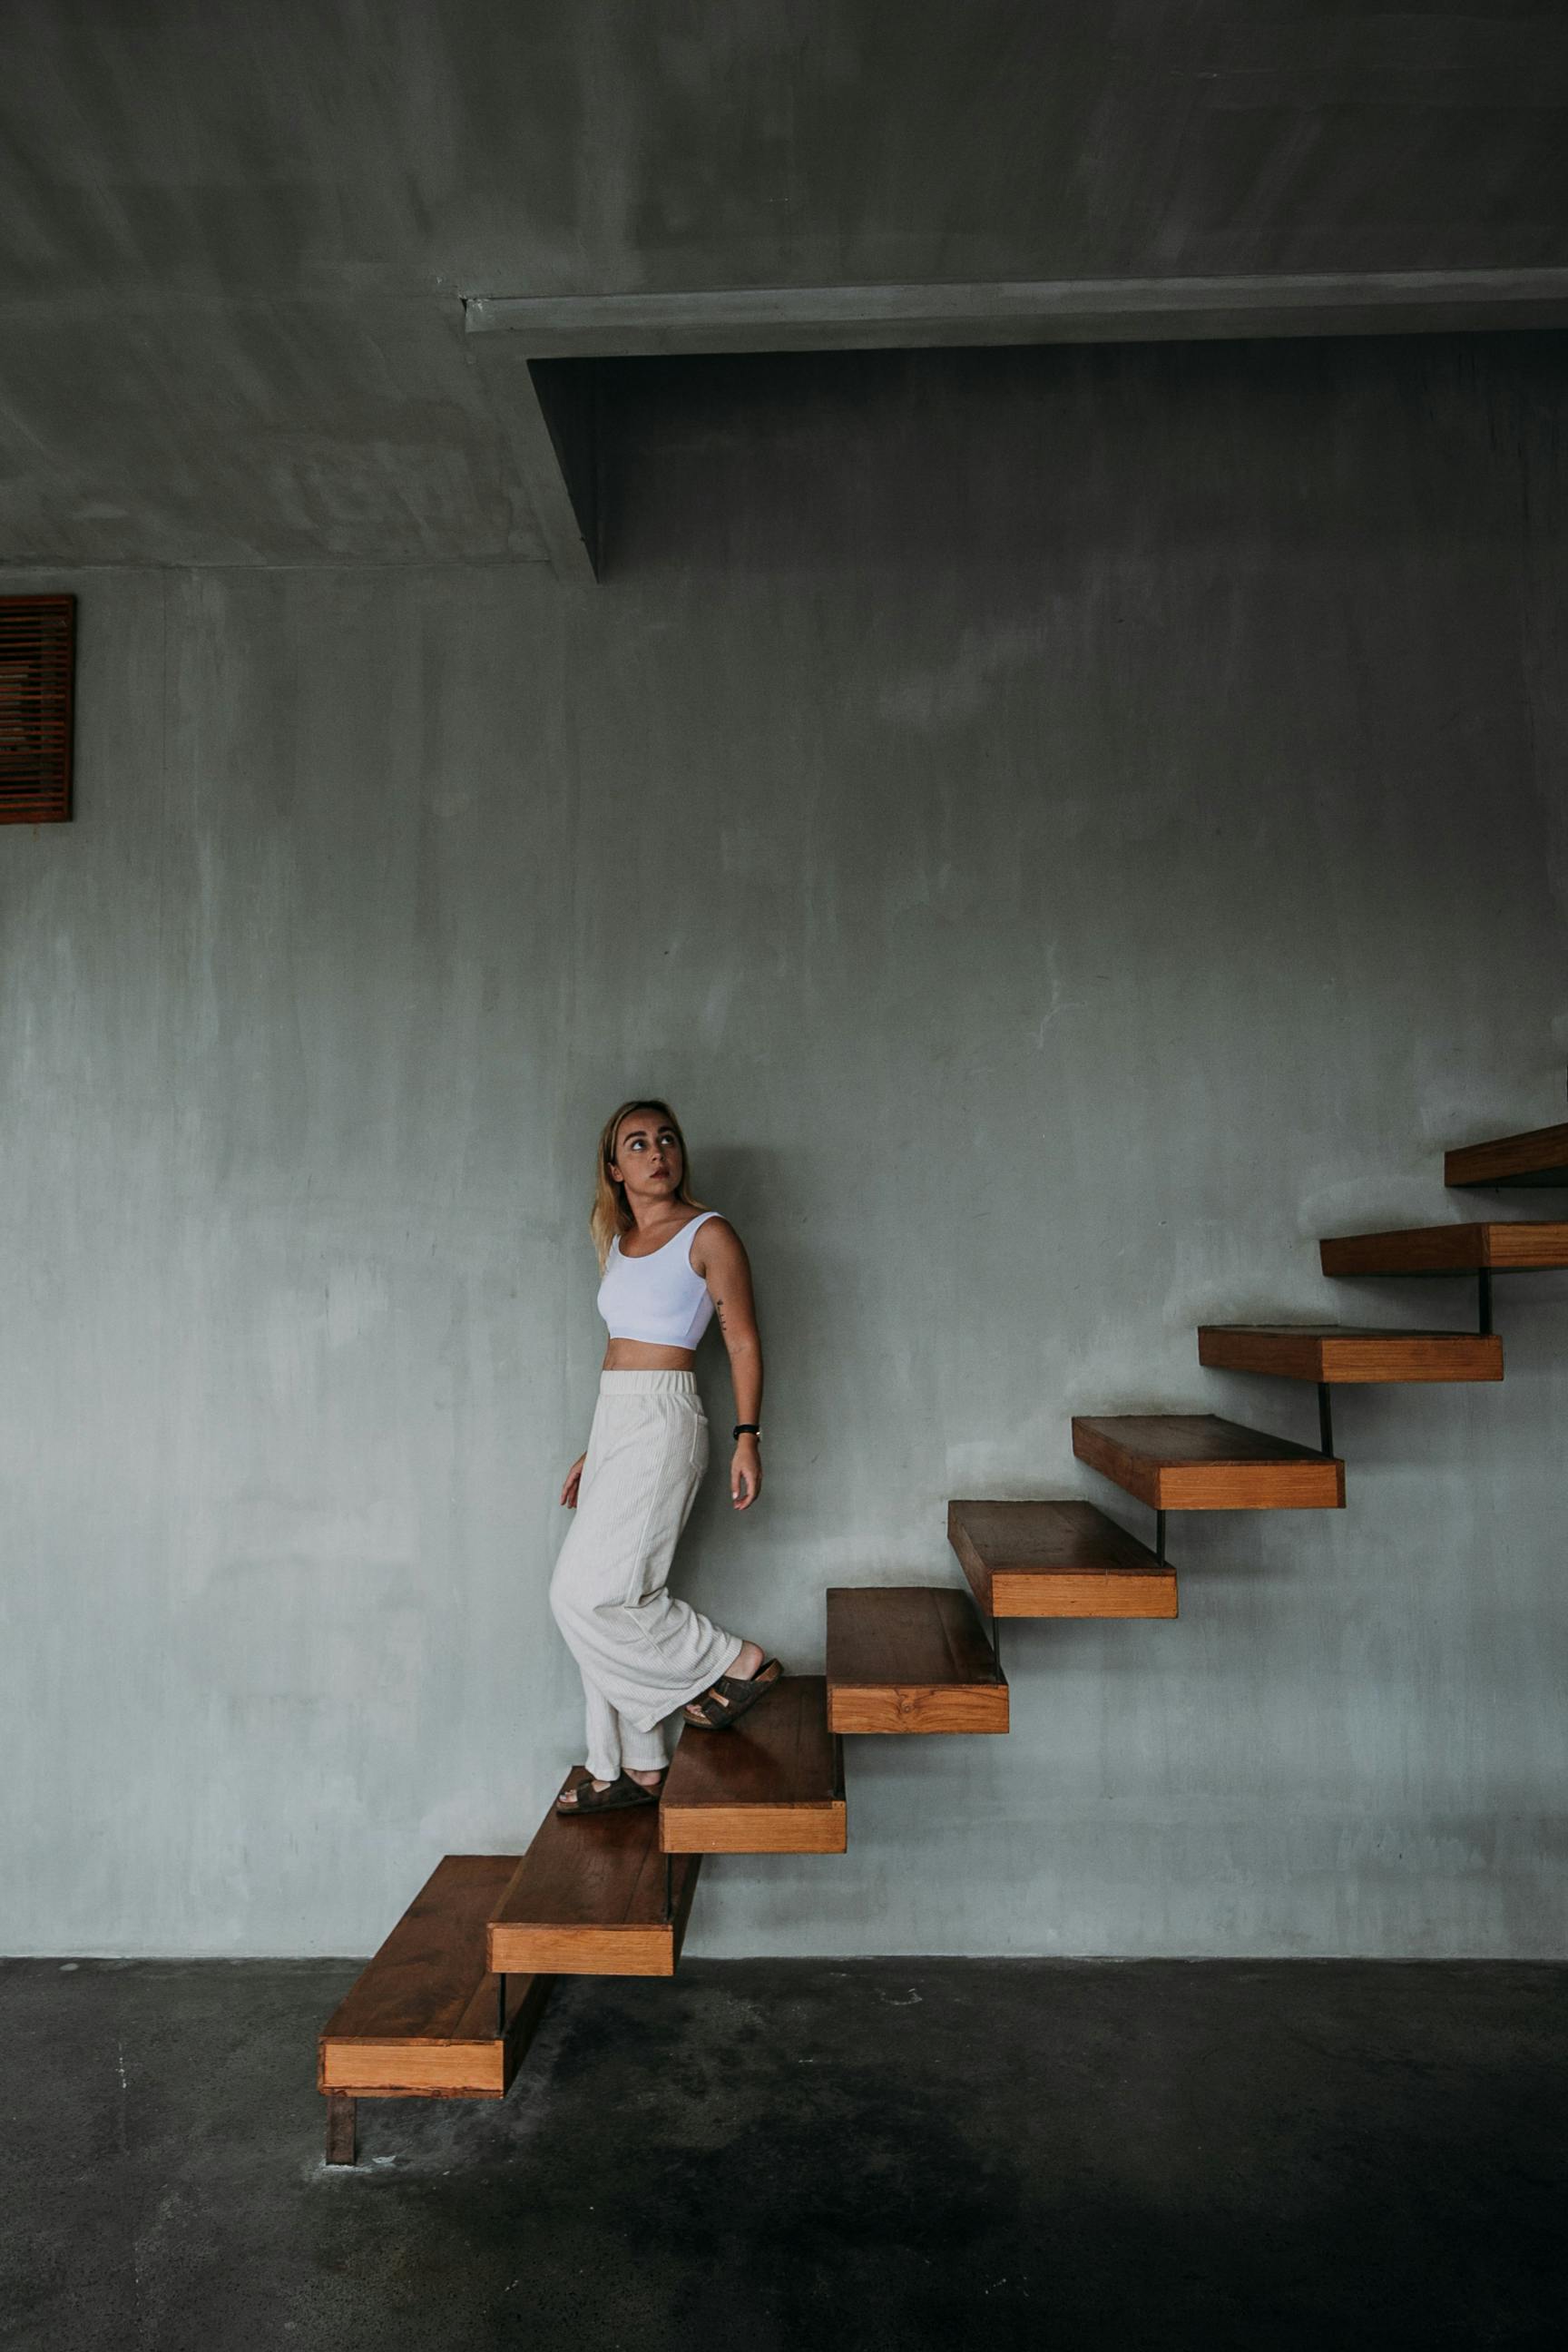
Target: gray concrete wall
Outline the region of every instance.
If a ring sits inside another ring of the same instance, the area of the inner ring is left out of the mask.
[[[614,1099],[646,1086],[680,1106],[704,1194],[733,1213],[754,1255],[770,1353],[766,1496],[739,1523],[712,1479],[686,1549],[685,1588],[803,1669],[819,1664],[825,1585],[944,1578],[947,1496],[1092,1491],[1069,1454],[1073,1410],[1212,1407],[1308,1438],[1311,1396],[1199,1372],[1198,1320],[1327,1311],[1458,1323],[1458,1290],[1323,1285],[1319,1234],[1447,1215],[1442,1146],[1563,1115],[1563,345],[1543,340],[665,365],[611,386],[612,571],[599,592],[564,593],[541,569],[15,573],[82,596],[78,822],[0,835],[0,1133],[5,1948],[107,1952],[349,1952],[378,1939],[440,1853],[524,1839],[579,1743],[575,1681],[545,1606],[562,1473],[586,1435],[600,1344],[585,1222],[594,1133]],[[700,1951],[1539,1954],[1561,1949],[1567,1281],[1502,1284],[1503,1387],[1346,1397],[1347,1511],[1178,1524],[1181,1622],[1018,1629],[1009,1739],[853,1743],[847,1858],[710,1865],[692,1930]],[[715,1341],[700,1370],[716,1423],[731,1411]]]

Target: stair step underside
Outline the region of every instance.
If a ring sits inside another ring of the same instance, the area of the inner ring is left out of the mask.
[[[1568,1187],[1568,1124],[1558,1125],[1449,1150],[1445,1156],[1445,1182],[1451,1187]]]
[[[1198,1334],[1200,1362],[1207,1368],[1278,1376],[1330,1384],[1500,1381],[1504,1375],[1501,1339],[1495,1335],[1422,1331],[1394,1331],[1331,1325],[1203,1326]]]
[[[701,1858],[695,1854],[675,1857],[668,1866],[669,1904],[667,1911],[667,1864],[658,1842],[658,1806],[649,1804],[574,1821],[551,1811],[491,1912],[489,1934],[489,1966],[499,1971],[667,1978],[673,1974],[687,1925]],[[563,1786],[575,1786],[589,1776],[576,1766]]]
[[[1005,1733],[1008,1728],[1008,1685],[968,1594],[956,1587],[831,1588],[827,1593],[826,1674],[829,1725],[835,1733]]]
[[[841,1743],[828,1727],[825,1676],[788,1676],[731,1730],[718,1734],[683,1727],[665,1786],[659,1818],[660,1842],[667,1853],[842,1853],[847,1848],[847,1818]]]
[[[318,2081],[321,2092],[369,2097],[416,2096],[499,2098],[504,2096],[528,2046],[552,1989],[549,1976],[527,1971],[508,1977],[504,2032],[500,2012],[500,1983],[487,1958],[487,1923],[519,1863],[516,1855],[446,1856],[327,2022],[320,2037]]]
[[[1084,1618],[1173,1619],[1178,1615],[1176,1573],[1143,1544],[1089,1503],[1076,1500],[953,1501],[949,1502],[948,1536],[984,1615],[994,1619]]]
[[[1329,1276],[1466,1273],[1490,1270],[1545,1270],[1568,1267],[1568,1222],[1521,1220],[1462,1223],[1335,1237],[1320,1243],[1321,1271]]]
[[[1194,1510],[1343,1507],[1344,1469],[1341,1460],[1211,1415],[1073,1417],[1073,1447],[1078,1457],[1155,1509]]]

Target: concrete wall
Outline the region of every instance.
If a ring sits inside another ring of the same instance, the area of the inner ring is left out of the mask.
[[[947,1496],[1094,1491],[1069,1456],[1073,1410],[1216,1407],[1307,1439],[1311,1395],[1199,1372],[1198,1320],[1323,1312],[1458,1324],[1471,1303],[1456,1286],[1324,1286],[1319,1234],[1447,1215],[1442,1145],[1563,1115],[1563,346],[1551,339],[651,365],[610,384],[611,577],[588,594],[518,568],[9,574],[82,596],[78,822],[2,835],[0,1468],[4,1482],[4,1946],[16,1951],[313,1952],[368,1948],[441,1852],[523,1840],[580,1743],[574,1677],[545,1605],[563,1471],[586,1435],[600,1346],[585,1220],[594,1135],[608,1104],[638,1087],[668,1091],[687,1119],[702,1192],[734,1215],[754,1255],[770,1353],[766,1497],[737,1523],[713,1478],[688,1540],[685,1588],[803,1669],[819,1664],[825,1585],[944,1578]],[[700,1951],[1539,1954],[1561,1949],[1567,1281],[1503,1282],[1504,1386],[1344,1398],[1347,1512],[1178,1523],[1179,1623],[1022,1627],[1009,1638],[1010,1738],[852,1744],[847,1858],[710,1865],[692,1930]],[[700,1370],[716,1424],[731,1413],[715,1339]]]

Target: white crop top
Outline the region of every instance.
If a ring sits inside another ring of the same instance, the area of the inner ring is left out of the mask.
[[[628,1258],[622,1254],[618,1235],[612,1243],[596,1301],[611,1337],[688,1350],[696,1349],[711,1318],[714,1304],[702,1278],[689,1263],[690,1242],[698,1228],[721,1213],[707,1211],[689,1221],[660,1248],[646,1257]]]

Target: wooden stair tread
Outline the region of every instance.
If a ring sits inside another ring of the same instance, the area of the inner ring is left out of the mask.
[[[1501,1341],[1496,1335],[1367,1328],[1329,1324],[1205,1326],[1198,1332],[1200,1361],[1208,1368],[1267,1374],[1325,1383],[1402,1383],[1497,1381],[1504,1377]]]
[[[826,1677],[788,1675],[731,1730],[717,1734],[683,1727],[663,1792],[658,1822],[665,1853],[843,1853],[847,1841],[841,1743],[828,1727]]]
[[[700,1857],[684,1854],[671,1864],[671,1916],[666,1916],[666,1862],[658,1843],[658,1807],[650,1803],[574,1822],[551,1810],[491,1911],[489,1937],[489,1966],[506,1971],[667,1977],[674,1973],[700,1868]],[[577,1786],[589,1776],[576,1766],[563,1787]]]
[[[1013,1501],[955,1500],[949,1503],[948,1536],[984,1615],[994,1618],[1173,1618],[1178,1614],[1175,1571],[1139,1540],[1087,1501],[1049,1499]]]
[[[1445,1155],[1445,1182],[1450,1186],[1522,1187],[1568,1187],[1568,1122],[1449,1150]]]
[[[529,1972],[509,1979],[505,2033],[499,2014],[500,1982],[487,1958],[487,1927],[491,1910],[518,1867],[518,1856],[446,1856],[331,2016],[320,2037],[319,2087],[363,2096],[430,2095],[501,2097],[509,2086],[549,1995],[549,1978]]]
[[[1137,1415],[1073,1418],[1074,1454],[1155,1509],[1197,1509],[1342,1507],[1344,1497],[1343,1463],[1295,1444],[1212,1415]]]
[[[1568,1221],[1516,1220],[1459,1223],[1333,1237],[1320,1242],[1321,1265],[1325,1276],[1464,1273],[1492,1269],[1546,1270],[1568,1266]]]
[[[837,1733],[1006,1732],[1008,1726],[1008,1686],[968,1594],[954,1586],[831,1588],[827,1593],[826,1674],[829,1727]]]

